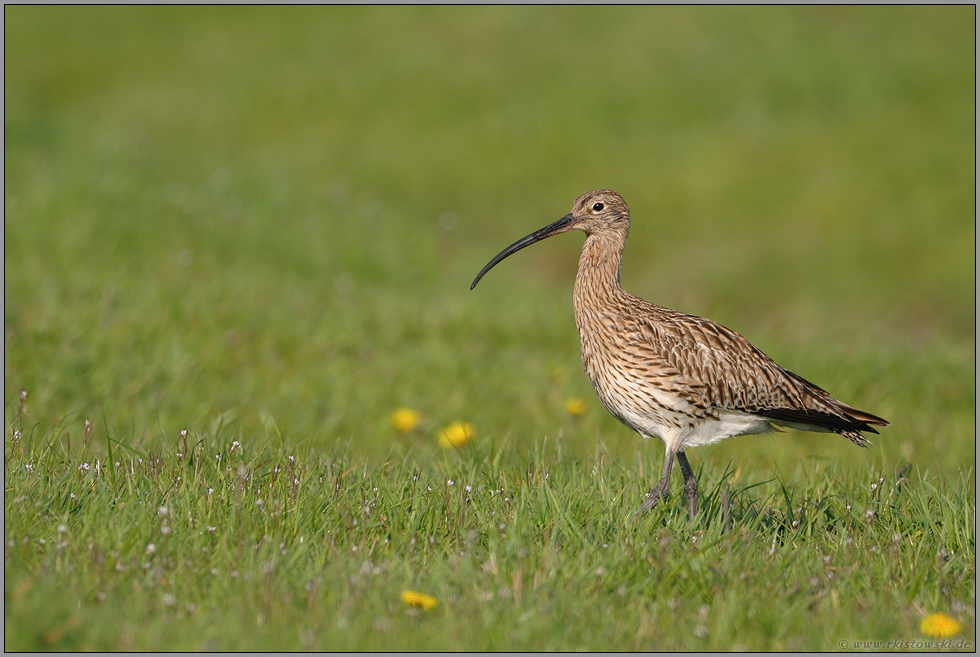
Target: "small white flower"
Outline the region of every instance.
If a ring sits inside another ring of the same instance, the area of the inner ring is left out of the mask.
[[[152,543],[151,543],[147,545],[146,550],[146,554],[154,554],[156,551],[156,546]]]
[[[62,534],[66,532],[67,531],[67,527],[63,524],[58,524],[57,529],[58,533]]]
[[[157,512],[159,517],[164,517],[168,515],[169,509],[167,506],[160,506]]]

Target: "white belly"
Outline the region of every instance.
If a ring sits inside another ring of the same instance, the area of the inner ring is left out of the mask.
[[[692,415],[688,401],[655,388],[640,389],[635,383],[620,378],[614,386],[603,385],[601,381],[595,388],[606,408],[622,421],[645,437],[659,437],[672,452],[687,447],[695,447],[712,444],[730,437],[768,432],[774,429],[767,419],[741,412],[718,409],[715,413],[717,417]]]
[[[689,423],[671,421],[663,422],[651,422],[652,418],[635,416],[627,418],[627,423],[639,432],[644,438],[653,437],[660,438],[672,451],[689,447],[696,447],[713,444],[730,437],[771,432],[774,428],[766,419],[744,413],[729,411],[723,411],[718,419],[710,418],[702,418]]]
[[[727,438],[738,436],[771,432],[773,428],[769,421],[764,418],[745,413],[734,411],[721,411],[718,419],[709,418],[701,420],[680,437],[680,447],[694,447],[712,444]]]

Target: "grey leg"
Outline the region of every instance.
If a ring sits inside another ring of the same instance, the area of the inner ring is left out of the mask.
[[[662,477],[659,481],[649,492],[646,499],[640,508],[639,513],[643,514],[655,507],[660,501],[660,499],[667,500],[669,493],[669,480],[673,464],[674,453],[667,451],[666,453]]]
[[[689,514],[692,519],[696,516],[698,509],[698,485],[692,469],[683,451],[677,452],[677,460],[684,478],[685,492],[687,497]]]

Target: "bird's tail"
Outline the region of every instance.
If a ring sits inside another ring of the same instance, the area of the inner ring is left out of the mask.
[[[854,420],[870,425],[883,426],[888,426],[890,423],[882,418],[866,412],[841,404],[839,410]]]
[[[859,431],[853,430],[841,430],[836,432],[858,446],[865,448],[870,447],[873,443]]]

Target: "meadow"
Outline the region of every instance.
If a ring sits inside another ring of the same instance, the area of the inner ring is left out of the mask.
[[[929,648],[921,620],[940,612],[957,621],[948,648],[976,650],[975,631],[975,7],[106,8],[5,7],[4,404],[4,610],[6,650],[842,650]],[[633,211],[622,285],[652,302],[719,321],[839,399],[892,421],[865,451],[834,435],[792,432],[739,438],[689,453],[703,490],[702,514],[689,520],[677,474],[670,503],[641,518],[633,513],[661,470],[663,445],[638,438],[603,410],[582,370],[570,299],[581,235],[556,237],[510,258],[470,292],[471,279],[500,248],[567,213],[576,195],[601,186],[620,191]],[[474,427],[464,444],[445,449],[438,436],[457,421]],[[397,408],[417,412],[416,426],[393,427]]]

